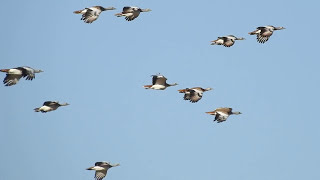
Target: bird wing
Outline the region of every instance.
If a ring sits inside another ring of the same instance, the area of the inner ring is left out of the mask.
[[[228,41],[229,38],[224,36],[225,37],[218,37],[218,39],[222,39],[224,41]]]
[[[6,76],[3,81],[3,82],[5,85],[6,86],[11,86],[17,84],[20,79],[23,75],[19,74],[6,74]]]
[[[24,66],[25,67],[21,67],[25,70],[25,75],[22,77],[26,77],[26,80],[33,80],[35,77],[35,70],[34,69],[30,67]]]
[[[192,91],[193,93],[194,91],[190,89],[185,89],[184,94],[185,92],[184,96],[184,100],[190,100],[191,98]]]
[[[192,89],[192,90],[190,94],[190,102],[195,103],[197,102],[202,98],[203,92],[202,92],[197,89]]]
[[[43,106],[49,106],[53,104],[55,102],[51,101],[45,101],[43,104]]]
[[[101,10],[99,10],[96,8],[87,8],[87,10],[82,16],[81,20],[82,20],[86,23],[91,23],[96,20],[99,16],[101,12]]]
[[[107,172],[107,170],[97,170],[95,173],[95,179],[97,180],[101,180],[106,176]]]
[[[109,163],[107,162],[97,162],[96,161],[95,166],[102,166],[109,165]]]
[[[154,82],[153,86],[154,84],[161,85],[166,85],[166,80],[167,80],[164,76],[160,75],[162,76],[156,76],[156,78],[153,78],[153,84]]]
[[[124,7],[123,10],[122,14],[126,14],[125,20],[126,19],[127,21],[131,21],[138,17],[140,13],[140,11],[138,7]]]
[[[261,30],[261,31],[266,29],[266,27],[265,26],[261,26],[256,28],[257,30]]]
[[[97,162],[96,161],[95,166],[100,166],[103,162]]]
[[[268,41],[271,35],[269,36],[264,36],[263,37],[262,32],[258,34],[257,35],[257,41],[260,43],[264,43]]]
[[[221,108],[216,108],[218,109],[214,110],[221,113],[230,114],[232,110],[232,108],[224,107],[219,107]]]
[[[123,12],[121,13],[130,13],[134,11],[132,7],[128,6],[126,6],[123,8]]]
[[[268,41],[270,37],[273,33],[273,31],[269,28],[271,27],[266,26],[268,27],[258,27],[262,29],[259,30],[261,30],[259,34],[257,34],[257,41],[260,43],[264,43]]]
[[[216,122],[220,123],[226,120],[229,116],[229,115],[222,112],[216,112],[215,120],[213,121],[218,121]]]
[[[231,47],[234,43],[235,42],[231,39],[227,38],[228,39],[224,41],[224,46],[227,47]]]

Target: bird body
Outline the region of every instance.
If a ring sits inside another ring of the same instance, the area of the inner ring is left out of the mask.
[[[93,170],[97,171],[95,173],[95,179],[98,180],[102,180],[107,174],[108,169],[112,168],[110,167],[115,167],[120,165],[121,164],[116,164],[112,165],[108,162],[103,161],[101,162],[97,162],[96,161],[95,166],[87,168],[87,170]]]
[[[215,117],[214,121],[218,121],[216,122],[220,123],[227,120],[227,118],[231,115],[236,114],[234,115],[242,114],[242,113],[237,111],[233,112],[232,109],[233,108],[224,107],[222,108],[218,108],[215,110],[210,112],[206,112],[206,113],[211,115],[215,115]]]
[[[40,70],[37,70],[27,66],[23,66],[21,67],[14,68],[8,69],[1,69],[0,71],[6,73],[6,76],[3,82],[5,85],[6,86],[11,86],[17,84],[21,77],[26,77],[26,80],[33,80],[35,77],[35,73],[39,73],[44,71]]]
[[[98,18],[102,11],[113,10],[116,8],[112,7],[105,8],[101,6],[93,6],[93,7],[82,9],[83,10],[74,11],[75,14],[82,14],[82,16],[81,20],[82,20],[86,23],[91,23],[98,19]]]
[[[163,90],[164,90],[168,87],[177,85],[177,83],[169,84],[166,82],[167,78],[162,75],[158,74],[159,75],[152,75],[153,79],[152,77],[152,85],[144,85],[143,87],[146,89]]]
[[[150,9],[142,9],[138,7],[130,6],[126,6],[122,9],[124,10],[120,13],[115,14],[115,16],[119,17],[124,16],[127,21],[131,21],[138,17],[140,14],[140,12],[148,12],[152,10]]]
[[[34,109],[36,113],[37,112],[41,112],[44,113],[56,110],[58,108],[61,106],[66,106],[70,104],[66,103],[60,104],[59,102],[55,101],[47,101],[43,103],[43,106]]]
[[[212,88],[206,88],[206,89],[199,87],[192,87],[194,88],[189,88],[177,90],[180,92],[178,93],[184,93],[184,100],[188,100],[193,103],[195,103],[199,101],[202,97],[204,92],[207,91],[212,90]]]
[[[256,35],[257,37],[257,41],[260,43],[264,43],[269,40],[269,39],[275,30],[281,30],[286,28],[282,27],[276,27],[269,25],[270,26],[266,26],[256,27],[258,28],[254,31],[248,33],[251,35]]]
[[[233,35],[227,35],[229,36],[218,37],[217,40],[211,41],[212,42],[211,45],[222,45],[226,47],[230,47],[234,45],[232,44],[234,44],[236,40],[244,40],[244,38],[240,37],[242,38],[238,38]]]

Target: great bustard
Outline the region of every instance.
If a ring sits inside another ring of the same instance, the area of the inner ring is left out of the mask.
[[[204,92],[207,91],[212,90],[212,88],[206,88],[206,89],[199,87],[192,87],[194,88],[189,88],[177,90],[180,92],[178,93],[184,93],[184,100],[188,100],[193,103],[195,103],[199,101],[202,97]]]
[[[66,106],[70,104],[66,103],[60,104],[59,102],[55,101],[47,101],[43,103],[43,106],[34,109],[35,112],[40,112],[45,113],[50,111],[54,111],[55,110],[61,106]]]
[[[112,10],[117,9],[113,7],[109,7],[105,8],[101,6],[93,6],[93,7],[82,9],[83,10],[74,11],[75,14],[82,14],[82,16],[81,20],[82,20],[86,23],[91,23],[96,20],[97,20],[102,11]]]
[[[211,41],[212,42],[211,45],[222,45],[226,47],[230,47],[234,44],[236,40],[244,40],[246,39],[241,37],[239,38],[238,38],[233,35],[227,35],[229,36],[218,37],[217,40]]]
[[[172,86],[178,85],[177,83],[169,84],[166,82],[167,78],[162,75],[158,74],[159,75],[152,75],[153,79],[152,77],[152,85],[146,85],[142,86],[146,89],[165,90],[167,87]]]
[[[268,26],[256,27],[258,28],[254,31],[248,33],[251,35],[256,35],[257,37],[257,41],[260,43],[265,43],[271,36],[275,30],[281,30],[286,28],[282,27],[275,27],[270,25]]]
[[[137,7],[128,6],[124,7],[122,12],[120,13],[115,14],[115,16],[119,17],[124,16],[127,21],[131,21],[138,17],[140,14],[140,12],[148,12],[152,10],[150,9],[142,9],[138,7]]]
[[[232,108],[222,107],[224,108],[217,108],[216,110],[209,112],[205,112],[211,115],[215,115],[215,117],[214,121],[218,121],[216,122],[220,123],[224,121],[226,121],[229,116],[235,114],[233,115],[238,115],[242,113],[237,111],[233,113]]]
[[[3,82],[5,85],[6,86],[11,86],[17,84],[21,77],[26,77],[26,80],[33,80],[35,77],[35,73],[39,73],[44,71],[40,70],[37,70],[27,66],[22,66],[24,67],[20,67],[8,69],[1,69],[0,71],[2,72],[6,72],[6,76],[3,81]]]
[[[97,171],[95,173],[95,179],[98,180],[102,180],[107,174],[107,172],[109,168],[118,166],[121,164],[116,164],[112,165],[108,162],[104,162],[104,161],[102,162],[97,162],[96,161],[95,166],[87,168],[87,170],[93,170]]]

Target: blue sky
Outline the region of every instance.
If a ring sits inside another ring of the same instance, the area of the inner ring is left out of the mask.
[[[27,65],[31,67],[44,70],[32,82],[23,80],[13,87],[1,86],[0,151],[0,179],[11,180],[19,179],[36,180],[76,179],[81,180],[93,179],[94,172],[84,170],[98,161],[108,161],[122,165],[109,170],[106,179],[113,180],[146,179],[191,180],[195,179],[210,180],[228,180],[241,179],[248,180],[319,179],[319,122],[317,117],[320,88],[319,84],[318,35],[319,2],[313,1],[238,1],[234,0],[216,1],[209,0],[180,2],[166,1],[100,1],[96,0],[44,1],[37,0],[25,1],[1,1],[2,9],[0,13],[2,19],[1,34],[1,69]],[[81,16],[71,12],[94,5],[115,6],[117,10],[103,12],[97,21],[87,25],[80,20]],[[206,92],[202,100],[195,104],[185,101],[177,90],[193,86],[212,87],[213,91]],[[285,26],[285,30],[275,32],[266,44],[259,44],[254,37],[247,34],[262,25]],[[141,86],[152,83],[150,75],[160,73],[167,77],[169,83],[178,82],[178,86],[170,87],[164,91],[145,90]],[[131,23],[113,15],[129,5],[150,8],[151,12],[143,13]],[[214,117],[204,113],[219,107],[230,107],[244,114],[232,116],[225,122],[218,124],[212,122]],[[36,113],[32,110],[48,100],[67,102],[71,105],[46,114]],[[228,34],[246,38],[230,48],[210,45],[210,41]]]

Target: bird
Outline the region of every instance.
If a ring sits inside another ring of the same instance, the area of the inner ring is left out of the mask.
[[[238,115],[243,113],[237,111],[233,112],[232,109],[233,108],[224,107],[220,107],[222,108],[218,108],[215,110],[210,112],[206,112],[206,113],[211,115],[215,115],[215,117],[214,121],[217,121],[217,123],[222,123],[220,122],[226,121],[229,116],[235,114],[233,115]]]
[[[93,6],[93,7],[82,9],[83,10],[74,11],[75,14],[82,14],[82,16],[81,20],[82,20],[86,23],[91,23],[98,19],[99,16],[102,11],[113,10],[117,9],[113,7],[109,7],[105,8],[101,6]]]
[[[192,87],[194,88],[189,88],[177,90],[180,92],[178,93],[184,93],[184,100],[188,100],[193,103],[195,103],[199,101],[202,97],[204,92],[207,91],[212,90],[212,88],[208,88],[204,89],[200,87]]]
[[[160,74],[156,74],[158,75],[152,75],[152,85],[144,85],[143,87],[146,89],[163,90],[165,90],[167,87],[179,85],[176,83],[170,84],[166,83],[167,78]]]
[[[23,66],[21,67],[14,68],[8,69],[0,69],[1,72],[5,72],[6,73],[6,77],[4,78],[3,82],[5,85],[6,86],[11,86],[17,84],[21,77],[26,77],[26,80],[33,80],[35,77],[35,73],[39,73],[44,71],[40,70],[37,70],[27,66]]]
[[[229,36],[218,37],[218,39],[213,41],[210,42],[212,42],[211,45],[222,45],[226,47],[230,47],[233,46],[234,42],[235,44],[235,40],[244,40],[246,39],[241,37],[239,38],[238,38],[233,35],[227,35]]]
[[[128,6],[126,6],[122,9],[124,10],[120,13],[115,14],[115,16],[119,17],[124,16],[125,16],[125,20],[130,21],[134,20],[136,18],[140,15],[140,12],[148,12],[152,10],[150,9],[142,9],[138,7]]]
[[[37,108],[34,109],[35,112],[40,112],[40,110],[43,114],[44,113],[56,110],[58,108],[61,106],[66,106],[70,104],[66,103],[60,104],[59,102],[55,101],[45,101],[41,107]]]
[[[282,27],[276,27],[269,25],[270,26],[265,26],[257,27],[256,30],[248,33],[250,35],[257,35],[257,42],[262,43],[263,43],[267,42],[275,30],[281,30],[286,28]]]
[[[95,179],[98,180],[102,180],[107,174],[107,172],[109,168],[118,166],[121,164],[116,164],[112,165],[108,162],[102,161],[104,162],[97,162],[96,161],[95,166],[87,168],[86,170],[93,170],[97,171],[95,173]]]

